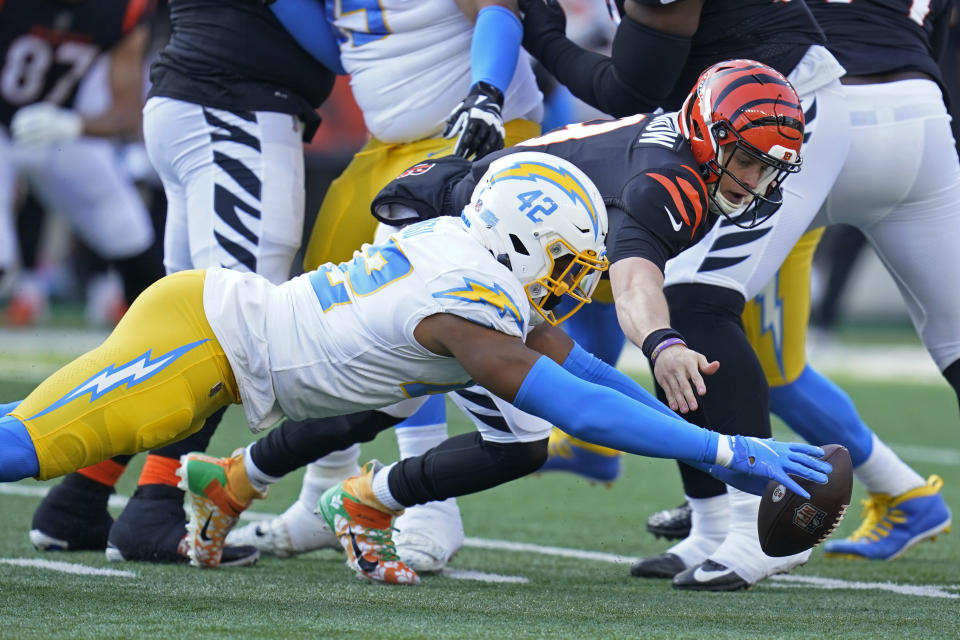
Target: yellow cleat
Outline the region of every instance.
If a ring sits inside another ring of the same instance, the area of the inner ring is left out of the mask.
[[[895,559],[912,547],[925,540],[934,541],[939,534],[950,532],[951,513],[941,494],[943,483],[941,476],[931,475],[925,485],[896,496],[884,494],[871,494],[869,498],[862,501],[864,519],[860,526],[847,539],[825,542],[824,549],[826,557],[889,560]]]
[[[602,483],[609,487],[620,475],[620,451],[593,444],[577,439],[554,427],[548,440],[548,459],[539,471],[566,471],[580,475],[594,482]]]

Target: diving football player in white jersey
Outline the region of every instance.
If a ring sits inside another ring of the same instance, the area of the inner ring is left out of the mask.
[[[283,414],[296,419],[343,414],[476,383],[523,410],[558,425],[578,437],[637,454],[686,459],[746,489],[760,493],[772,477],[802,495],[807,494],[788,474],[825,482],[830,465],[811,456],[823,455],[819,447],[726,436],[688,424],[667,412],[637,385],[623,393],[568,372],[573,341],[532,338],[530,327],[540,321],[545,333],[588,301],[606,264],[607,213],[596,186],[573,164],[547,154],[525,151],[492,163],[460,218],[443,218],[409,226],[380,245],[363,247],[349,263],[331,264],[277,286],[260,276],[221,268],[176,273],[161,280],[140,297],[104,344],[62,368],[0,419],[0,481],[55,477],[117,454],[132,453],[174,440],[197,430],[209,414],[230,403],[242,403],[251,429],[267,429]],[[364,474],[327,490],[321,501],[322,513],[346,549],[349,566],[366,578],[391,583],[417,583],[417,574],[397,559],[390,532],[394,515],[419,500],[404,500],[411,485],[425,483],[452,496],[482,490],[512,478],[462,463],[450,477],[415,463],[385,467],[370,463]],[[188,541],[193,564],[217,567],[226,531],[267,484],[249,470],[243,451],[228,460],[187,453],[179,470],[192,501]],[[546,431],[536,447],[526,447],[526,463],[511,470],[523,476],[541,464],[546,452]],[[563,297],[573,299],[573,309],[560,316],[555,310]]]

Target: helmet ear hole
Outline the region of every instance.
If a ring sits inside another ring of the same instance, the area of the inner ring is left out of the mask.
[[[514,249],[517,253],[525,256],[529,256],[531,254],[529,252],[518,236],[514,234],[510,234],[509,237],[512,243]]]

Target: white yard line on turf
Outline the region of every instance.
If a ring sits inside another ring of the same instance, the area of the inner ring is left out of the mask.
[[[876,590],[887,591],[903,595],[909,595],[953,599],[960,599],[960,594],[951,593],[945,590],[953,587],[949,586],[919,585],[898,584],[889,582],[862,582],[801,575],[776,575],[769,578],[774,581],[774,586],[783,587],[812,586],[824,589],[863,590]]]
[[[71,574],[89,576],[98,576],[132,578],[136,578],[137,574],[129,571],[109,569],[103,569],[80,564],[39,559],[17,558],[0,558],[0,564],[36,568]]]
[[[529,583],[529,579],[522,576],[511,576],[470,570],[454,569],[449,567],[442,570],[441,575],[452,579],[476,581],[495,583],[504,583],[525,584]]]

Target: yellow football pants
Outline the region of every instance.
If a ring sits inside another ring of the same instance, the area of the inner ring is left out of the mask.
[[[319,210],[306,250],[303,267],[307,272],[326,262],[338,263],[348,261],[360,246],[373,240],[377,223],[370,211],[371,202],[380,190],[409,167],[432,157],[442,157],[452,153],[456,139],[433,138],[407,143],[386,143],[373,138],[356,154],[342,174],[332,182]],[[505,124],[506,135],[505,144],[510,146],[540,134],[540,126],[532,121],[517,119]]]
[[[53,478],[99,462],[110,457],[152,449],[183,438],[199,430],[206,418],[220,407],[240,401],[233,374],[222,349],[206,319],[203,308],[204,271],[182,271],[159,280],[140,295],[104,343],[60,369],[38,386],[12,413],[25,424],[35,446],[40,466],[39,479]]]

